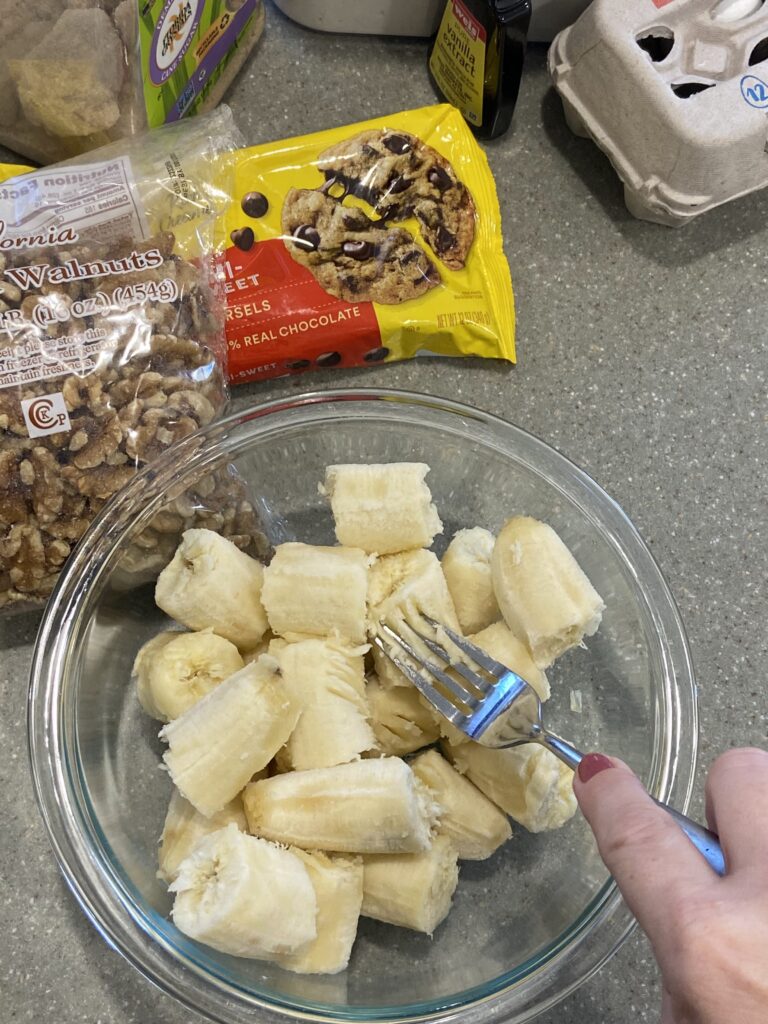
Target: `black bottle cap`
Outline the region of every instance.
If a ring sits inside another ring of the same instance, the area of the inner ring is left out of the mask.
[[[497,15],[505,20],[519,17],[530,16],[532,9],[531,0],[493,0]]]

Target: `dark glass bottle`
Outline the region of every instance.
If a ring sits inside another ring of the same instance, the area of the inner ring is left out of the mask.
[[[518,95],[524,60],[526,42],[531,13],[531,0],[448,0],[436,35],[430,47],[428,66],[432,80],[441,97],[459,108],[476,136],[482,139],[490,139],[501,135],[509,128]]]

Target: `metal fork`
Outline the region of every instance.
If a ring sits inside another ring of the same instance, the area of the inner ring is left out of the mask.
[[[432,636],[404,622],[415,640],[429,651],[433,658],[425,657],[414,644],[384,623],[379,624],[379,632],[373,642],[449,722],[471,739],[489,747],[505,748],[531,742],[542,744],[573,770],[577,769],[584,755],[571,744],[547,730],[543,724],[541,702],[537,693],[524,679],[448,627],[423,614],[423,619],[433,632]],[[670,814],[713,869],[720,875],[725,875],[725,860],[717,835],[653,797],[655,803]],[[445,644],[445,639],[460,652],[460,656],[452,656]]]

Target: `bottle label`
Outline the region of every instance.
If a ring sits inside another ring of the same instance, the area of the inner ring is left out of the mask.
[[[486,32],[483,26],[461,0],[448,0],[431,55],[429,64],[432,75],[448,101],[458,108],[471,125],[481,126],[483,118],[483,89],[485,66]]]
[[[155,127],[197,112],[240,42],[256,11],[257,0],[137,0],[144,95],[149,127]]]

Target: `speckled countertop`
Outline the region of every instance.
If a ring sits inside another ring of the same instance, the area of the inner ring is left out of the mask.
[[[768,291],[768,194],[750,196],[677,231],[636,222],[625,211],[620,185],[607,162],[590,143],[570,136],[546,76],[544,50],[531,52],[513,132],[487,147],[502,205],[506,248],[517,294],[519,363],[515,369],[473,361],[418,361],[363,371],[333,372],[242,388],[234,396],[235,408],[312,387],[380,385],[432,392],[493,411],[545,439],[586,469],[622,506],[635,522],[662,567],[686,621],[700,687],[702,770],[722,750],[736,743],[766,744],[765,672],[768,667],[768,555],[766,511],[768,442],[766,318]],[[35,805],[28,776],[25,725],[27,674],[38,618],[27,615],[0,624],[0,1021],[105,1024],[182,1024],[192,1015],[153,988],[105,945],[77,908],[56,868]],[[266,36],[228,97],[249,143],[261,142],[433,102],[421,42],[318,35],[298,28],[270,7]],[[658,1020],[659,983],[648,945],[638,933],[594,979],[541,1019],[542,1024],[632,1024]]]

